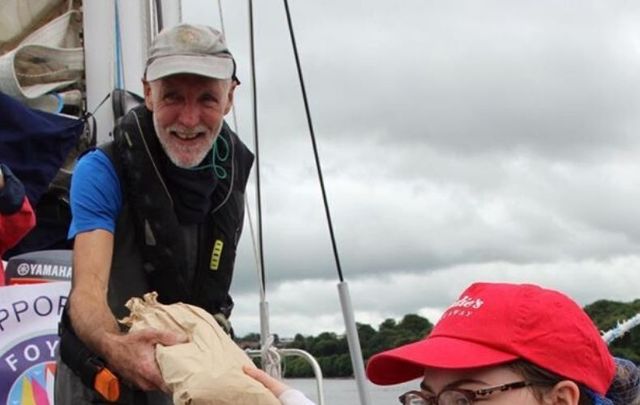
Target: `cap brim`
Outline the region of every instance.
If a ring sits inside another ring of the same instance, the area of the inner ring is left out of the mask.
[[[152,81],[165,77],[177,74],[192,74],[217,79],[231,79],[234,72],[234,63],[232,58],[228,57],[193,55],[173,55],[159,58],[150,63],[146,70],[145,80]]]
[[[426,367],[449,369],[468,369],[501,364],[518,359],[515,355],[507,353],[476,343],[449,337],[438,336],[426,339],[374,355],[368,362],[366,372],[369,379],[374,383],[380,385],[388,385],[402,383],[422,376]]]

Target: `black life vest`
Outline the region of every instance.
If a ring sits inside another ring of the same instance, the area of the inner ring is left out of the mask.
[[[254,156],[225,122],[220,134],[229,143],[231,157],[221,164],[228,174],[225,179],[221,179],[212,195],[212,208],[202,223],[187,227],[180,224],[173,209],[172,197],[160,173],[156,157],[164,153],[153,128],[152,115],[144,105],[132,109],[119,121],[114,130],[114,140],[102,146],[114,165],[120,181],[123,197],[122,209],[117,221],[114,238],[114,249],[108,295],[110,308],[118,318],[127,315],[123,304],[130,298],[151,291],[158,291],[160,303],[184,302],[201,307],[213,314],[221,313],[228,317],[233,306],[229,291],[232,278],[237,245],[242,230],[244,211],[244,192]],[[186,255],[195,255],[195,274],[191,277],[187,276],[188,261]]]

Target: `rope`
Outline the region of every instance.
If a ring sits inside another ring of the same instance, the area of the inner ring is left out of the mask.
[[[310,134],[319,181],[321,189],[325,212],[331,240],[337,270],[340,282],[344,281],[343,275],[341,267],[329,208],[328,203],[317,146],[311,118],[309,105],[308,101],[299,57],[289,9],[288,1],[284,0],[284,4],[287,18],[288,26],[295,58],[304,104],[306,116]]]
[[[224,162],[228,159],[230,154],[229,150],[230,150],[228,142],[222,136],[218,136],[215,141],[212,150],[212,161],[213,169],[215,174],[218,179],[225,179],[227,176],[227,172],[224,167],[218,164],[217,162]],[[223,154],[220,150],[219,143],[224,144],[225,153]]]
[[[218,135],[215,140],[211,149],[211,163],[204,165],[191,168],[186,168],[186,170],[193,171],[200,171],[212,168],[215,177],[221,180],[227,178],[228,174],[225,168],[218,163],[222,163],[226,162],[230,155],[230,149],[228,141],[221,135]],[[224,152],[221,151],[220,143],[224,146]]]
[[[265,372],[271,376],[278,379],[282,379],[281,358],[274,345],[274,339],[273,335],[269,335],[261,349],[262,363]]]

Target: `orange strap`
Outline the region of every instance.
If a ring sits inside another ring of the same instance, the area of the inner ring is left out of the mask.
[[[118,378],[106,368],[102,368],[95,376],[94,386],[95,390],[103,396],[107,401],[111,402],[115,402],[119,399],[120,395],[120,390]]]

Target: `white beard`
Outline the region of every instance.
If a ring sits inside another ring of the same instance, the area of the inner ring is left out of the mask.
[[[211,150],[216,139],[222,127],[222,122],[212,138],[210,129],[203,125],[199,125],[192,129],[186,129],[178,125],[174,125],[164,128],[161,127],[157,121],[155,116],[153,116],[153,123],[155,131],[165,153],[173,164],[181,168],[192,168],[198,166],[206,157]],[[211,138],[211,142],[208,142],[205,146],[195,145],[192,147],[181,147],[171,143],[172,131],[175,131],[186,139],[197,136],[203,136],[207,138]],[[190,155],[185,159],[180,155]],[[177,151],[180,153],[175,153],[177,148],[183,149]],[[161,133],[167,136],[160,136]],[[205,135],[196,135],[201,133]]]

